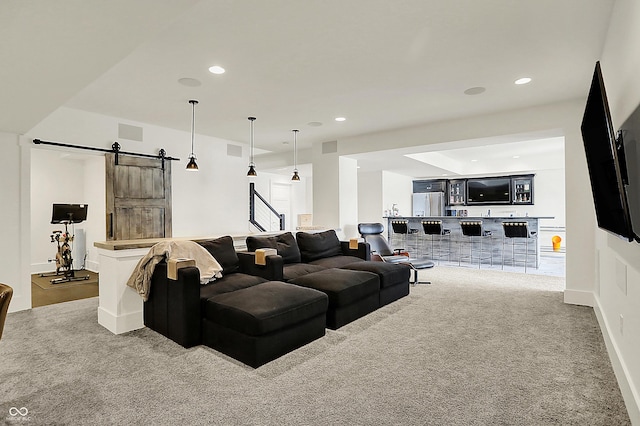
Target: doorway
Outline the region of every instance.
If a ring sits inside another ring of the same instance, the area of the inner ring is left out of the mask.
[[[32,307],[40,306],[98,296],[98,269],[97,252],[93,245],[95,241],[105,240],[105,183],[105,161],[103,155],[94,155],[55,149],[43,149],[33,147],[31,151],[31,183],[30,192],[31,214],[30,220],[31,238],[31,256],[30,261],[31,273]],[[54,237],[56,231],[65,231],[64,224],[51,224],[53,204],[87,204],[87,220],[81,223],[68,225],[68,232],[74,238],[70,242],[74,270],[81,271],[83,276],[90,276],[90,279],[53,284],[49,281],[57,277],[40,277],[41,274],[50,274],[56,271],[57,242]]]

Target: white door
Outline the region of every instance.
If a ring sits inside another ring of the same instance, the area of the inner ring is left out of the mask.
[[[271,182],[271,198],[270,203],[278,213],[285,215],[285,229],[291,231],[295,229],[295,223],[291,215],[291,185],[287,183],[281,183]],[[275,230],[279,229],[279,223],[276,223],[274,228],[273,224],[270,229]]]

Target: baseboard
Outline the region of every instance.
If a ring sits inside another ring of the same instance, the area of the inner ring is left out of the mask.
[[[640,425],[640,396],[632,381],[631,382],[627,366],[622,358],[618,347],[610,332],[610,328],[608,323],[602,313],[596,296],[594,306],[594,312],[598,321],[613,369],[631,421],[632,425]]]
[[[564,303],[578,305],[593,307],[594,305],[594,297],[593,292],[587,291],[583,291],[567,289],[564,292]]]
[[[54,272],[56,268],[56,263],[54,262],[48,262],[44,263],[35,263],[31,264],[30,268],[31,272],[29,273],[34,274],[45,273]]]
[[[129,313],[125,315],[116,316],[102,307],[98,307],[98,323],[110,331],[115,334],[121,334],[130,331],[136,330],[144,327],[143,316],[143,311]]]
[[[55,261],[50,263],[35,263],[30,265],[30,273],[33,274],[48,273],[55,272]],[[95,262],[87,261],[85,269],[92,272],[98,273],[99,269],[99,263]],[[74,268],[78,269],[77,268],[74,262]]]
[[[99,271],[99,263],[96,261],[91,261],[87,260],[86,263],[85,268],[90,271],[93,272],[98,273]]]

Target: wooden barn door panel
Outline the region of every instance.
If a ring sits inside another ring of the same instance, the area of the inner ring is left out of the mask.
[[[164,170],[162,160],[128,156],[120,154],[118,158],[118,165],[115,164],[115,155],[110,153],[106,155],[107,185],[106,191],[107,215],[107,239],[112,240],[121,240],[171,237],[172,230],[171,225],[172,216],[171,211],[171,176],[170,161],[164,161]]]

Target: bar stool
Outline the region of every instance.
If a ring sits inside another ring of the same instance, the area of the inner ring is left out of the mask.
[[[430,252],[432,260],[433,259],[441,260],[443,254],[442,245],[445,235],[448,243],[447,254],[447,260],[450,260],[450,229],[443,229],[442,220],[427,220],[421,222],[425,236],[430,236],[430,244],[431,248]],[[434,249],[434,240],[435,236],[438,236],[437,240],[438,244],[438,251],[436,255]]]
[[[459,221],[463,237],[467,237],[469,245],[469,255],[462,255],[462,241],[459,247],[459,254],[458,259],[460,265],[463,258],[468,258],[470,263],[473,263],[474,242],[479,243],[478,260],[478,268],[480,268],[482,261],[485,260],[490,259],[491,266],[493,266],[493,254],[491,249],[488,256],[483,256],[483,240],[488,237],[490,238],[492,234],[491,231],[483,231],[482,221]]]
[[[505,245],[510,244],[511,246],[511,263],[514,267],[516,264],[516,255],[520,255],[524,254],[524,270],[526,274],[528,263],[529,242],[534,240],[535,269],[538,269],[538,260],[537,237],[535,232],[531,232],[529,231],[527,222],[504,222],[502,223],[504,234],[502,248],[502,269],[504,269],[505,261]],[[524,253],[522,251],[518,252],[516,250],[516,246],[524,247]]]
[[[416,257],[419,255],[418,229],[410,229],[409,226],[408,220],[392,220],[391,223],[394,234],[402,235],[403,246],[402,251],[409,251],[408,240],[408,235],[416,233],[416,254],[413,256]]]

